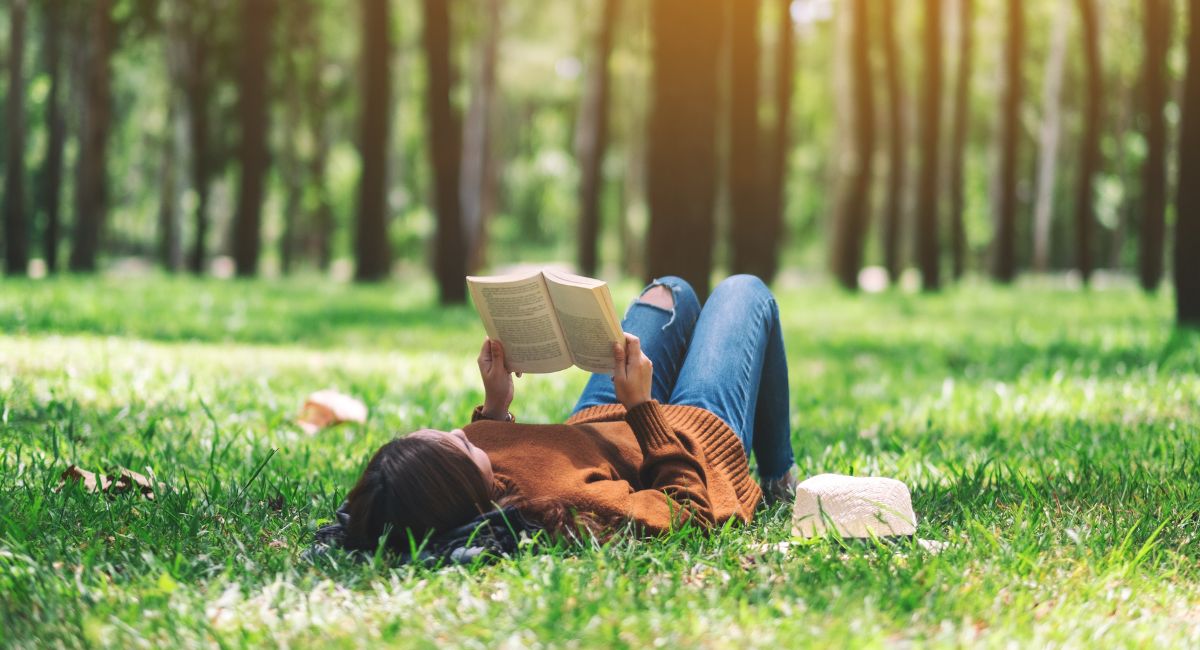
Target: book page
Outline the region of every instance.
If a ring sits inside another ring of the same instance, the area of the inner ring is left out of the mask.
[[[489,336],[500,341],[504,347],[510,370],[516,372],[547,373],[562,370],[572,365],[572,359],[560,331],[542,275],[539,273],[524,277],[467,277],[468,286]]]
[[[596,373],[612,373],[614,368],[612,345],[624,339],[614,315],[615,309],[611,306],[612,300],[606,285],[598,280],[599,286],[584,287],[574,283],[569,285],[556,282],[554,274],[547,273],[547,287],[573,361],[579,368]]]

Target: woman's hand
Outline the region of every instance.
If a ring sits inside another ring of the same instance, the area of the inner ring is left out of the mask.
[[[477,360],[485,391],[485,399],[481,413],[486,419],[506,420],[514,395],[514,384],[512,374],[508,370],[502,343],[486,337]]]
[[[616,396],[619,402],[627,408],[631,409],[650,400],[653,377],[653,363],[642,351],[638,337],[625,332],[625,342],[614,344],[615,368],[613,378]]]

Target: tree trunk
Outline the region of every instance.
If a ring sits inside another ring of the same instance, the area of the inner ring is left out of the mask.
[[[240,127],[239,161],[240,165],[239,187],[234,227],[233,254],[237,276],[251,277],[257,274],[261,240],[262,207],[264,198],[266,174],[269,163],[267,143],[267,72],[273,0],[242,0],[241,32],[242,52],[239,68],[238,108]]]
[[[882,0],[880,25],[883,31],[881,43],[884,51],[886,84],[888,96],[887,119],[889,134],[889,167],[886,198],[883,215],[883,236],[884,264],[890,279],[895,282],[901,272],[900,241],[904,212],[907,169],[906,117],[904,111],[906,99],[900,79],[902,62],[896,38],[895,15],[895,0]],[[963,85],[960,66],[960,94]],[[965,4],[971,0],[960,0]]]
[[[1142,80],[1146,123],[1145,137],[1147,146],[1146,155],[1142,170],[1142,200],[1141,231],[1139,237],[1139,276],[1142,287],[1147,291],[1156,291],[1161,280],[1164,263],[1165,214],[1167,202],[1167,183],[1166,154],[1167,144],[1165,111],[1168,91],[1168,77],[1167,58],[1170,44],[1171,22],[1171,0],[1146,0],[1143,5],[1145,13],[1143,21],[1145,54]]]
[[[387,278],[390,268],[390,250],[387,231],[387,152],[390,139],[391,88],[390,68],[391,54],[389,0],[363,0],[363,77],[360,142],[362,165],[355,244],[357,262],[355,276],[357,281],[378,281]]]
[[[869,208],[875,138],[875,120],[870,63],[870,37],[868,9],[870,0],[854,0],[852,6],[852,35],[850,40],[851,72],[854,114],[855,166],[851,180],[844,185],[834,239],[834,257],[835,273],[840,284],[846,289],[857,290],[857,275],[861,268]]]
[[[311,25],[316,8],[307,0],[291,0],[281,7],[284,13],[280,17],[286,51],[282,53],[282,119],[285,135],[282,140],[278,168],[284,191],[283,226],[279,241],[280,270],[283,275],[290,274],[301,249],[300,243],[306,191],[305,173],[307,166],[297,144],[305,128],[305,74],[301,59],[309,55],[313,40],[310,35]]]
[[[925,75],[922,91],[920,122],[921,169],[918,183],[917,206],[917,259],[922,275],[922,288],[928,292],[940,289],[940,265],[938,181],[942,95],[942,0],[925,0],[925,21],[923,38]]]
[[[965,187],[964,173],[968,120],[970,112],[970,81],[972,69],[974,14],[974,0],[959,0],[959,58],[955,91],[950,168],[950,220],[952,255],[952,273],[955,281],[963,277],[966,266],[967,242],[964,214],[965,208]]]
[[[191,154],[191,186],[196,195],[193,218],[194,223],[193,246],[188,266],[195,275],[203,274],[207,263],[208,209],[211,179],[213,172],[213,154],[210,139],[210,110],[213,85],[210,68],[212,52],[210,42],[213,36],[213,21],[202,0],[189,0],[185,5],[191,29],[188,39],[189,70],[184,87],[187,96],[189,135],[189,147]]]
[[[9,20],[10,33],[9,50],[9,83],[6,101],[6,127],[8,134],[3,208],[5,225],[5,260],[6,272],[10,275],[24,275],[28,273],[29,251],[29,221],[25,196],[26,171],[24,163],[26,126],[25,121],[25,98],[24,65],[25,31],[27,11],[26,0],[11,0]]]
[[[756,273],[758,246],[763,226],[763,205],[761,199],[759,142],[762,135],[759,123],[760,48],[759,44],[760,0],[732,0],[730,11],[730,67],[727,183],[732,214],[730,235],[733,273]]]
[[[43,245],[43,255],[47,273],[54,273],[58,267],[58,254],[61,226],[61,193],[67,125],[62,111],[61,90],[63,77],[62,70],[62,56],[63,6],[61,0],[50,0],[44,5],[45,33],[44,41],[46,69],[50,84],[46,101],[46,130],[48,135],[43,163],[39,176],[40,203],[45,212],[45,225]]]
[[[1020,137],[1018,115],[1022,92],[1021,56],[1024,48],[1024,20],[1022,0],[1007,0],[1008,32],[1005,49],[1005,86],[999,133],[1000,143],[999,184],[998,193],[993,276],[998,282],[1009,283],[1015,279],[1016,271],[1015,247],[1016,241],[1017,162]]]
[[[159,260],[165,270],[174,273],[182,267],[182,247],[180,221],[180,196],[182,189],[179,168],[180,153],[186,141],[186,130],[179,136],[182,124],[176,100],[173,95],[168,101],[169,105],[166,126],[166,131],[163,135],[160,175],[159,236]]]
[[[425,23],[423,33],[427,70],[427,96],[426,109],[430,122],[428,142],[435,187],[435,205],[437,216],[435,275],[439,288],[440,301],[444,304],[460,304],[466,301],[467,244],[463,235],[461,207],[459,192],[462,142],[461,119],[450,98],[455,82],[451,56],[451,27],[448,2],[444,0],[422,0]]]
[[[111,57],[115,47],[116,29],[112,12],[113,0],[93,0],[89,17],[88,50],[84,65],[85,112],[81,131],[75,192],[75,212],[76,218],[69,267],[72,272],[88,273],[96,271],[99,246],[107,211],[107,187],[106,168],[108,141],[112,113],[111,98]]]
[[[1093,247],[1095,215],[1094,210],[1094,177],[1100,167],[1100,131],[1102,92],[1098,27],[1094,0],[1078,0],[1083,38],[1086,78],[1086,100],[1084,104],[1084,131],[1080,145],[1080,160],[1075,209],[1076,241],[1076,264],[1085,285],[1089,282],[1094,269]]]
[[[1179,179],[1176,200],[1176,222],[1174,264],[1174,278],[1177,297],[1177,319],[1180,325],[1200,327],[1200,255],[1196,255],[1200,248],[1200,0],[1188,0],[1188,8],[1190,25],[1187,43],[1187,72],[1182,103],[1181,130],[1179,146]]]
[[[1034,213],[1033,266],[1039,273],[1049,270],[1051,226],[1054,207],[1054,193],[1058,163],[1058,147],[1061,130],[1061,88],[1063,79],[1069,15],[1067,0],[1058,0],[1044,79],[1041,127],[1038,156],[1038,172]]]
[[[794,25],[790,11],[792,0],[777,0],[778,15],[774,91],[774,122],[765,140],[767,152],[763,158],[767,163],[765,186],[762,193],[761,226],[757,229],[756,254],[748,264],[747,271],[771,283],[778,271],[779,251],[782,244],[786,203],[786,184],[790,146],[791,107],[794,83]]]
[[[620,0],[604,0],[602,17],[595,41],[586,96],[580,118],[576,144],[581,176],[579,188],[580,212],[578,243],[578,256],[581,273],[588,276],[595,276],[598,269],[597,252],[601,217],[600,204],[603,181],[603,164],[608,141],[609,120],[608,111],[610,79],[608,65]]]
[[[652,6],[653,54],[652,112],[648,132],[648,198],[650,217],[647,251],[647,272],[653,277],[675,274],[690,282],[702,299],[708,295],[714,254],[714,203],[717,180],[716,126],[718,99],[717,73],[722,29],[721,0],[654,0]]]
[[[492,207],[494,191],[494,169],[491,146],[493,109],[496,91],[496,70],[498,54],[500,22],[500,0],[486,0],[487,24],[479,45],[477,64],[463,136],[464,146],[460,184],[460,197],[467,248],[468,272],[475,273],[484,265],[487,225]]]

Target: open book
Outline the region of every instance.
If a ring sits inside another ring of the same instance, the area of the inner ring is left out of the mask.
[[[510,370],[516,372],[551,373],[575,366],[590,372],[610,374],[614,370],[613,344],[624,340],[606,282],[595,279],[549,270],[525,274],[481,277],[468,276],[467,281],[473,300],[489,336],[502,342]]]

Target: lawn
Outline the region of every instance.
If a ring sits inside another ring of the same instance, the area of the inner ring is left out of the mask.
[[[912,486],[921,537],[949,542],[936,556],[912,547],[841,546],[826,539],[782,553],[763,546],[790,537],[787,509],[770,510],[748,527],[655,540],[527,552],[492,565],[435,569],[299,559],[317,526],[328,520],[372,450],[392,436],[424,426],[450,428],[462,424],[482,395],[473,361],[483,330],[471,308],[437,309],[425,283],[359,288],[319,281],[245,282],[110,278],[2,282],[0,292],[0,646],[272,645],[529,647],[546,646],[766,648],[962,644],[1188,646],[1200,645],[1200,334],[1172,331],[1170,296],[1151,298],[1123,288],[1078,292],[1033,284],[1010,290],[970,284],[935,297],[896,293],[855,297],[816,287],[780,291],[791,373],[793,438],[802,477],[822,472],[894,476]],[[563,420],[586,377],[571,372],[520,378],[513,410],[525,423]],[[356,395],[371,408],[369,422],[306,435],[291,422],[306,394],[328,386]],[[94,470],[119,466],[152,473],[162,484],[152,501],[132,494],[102,497],[72,485],[55,492],[61,473],[72,463]],[[629,300],[636,287],[615,286],[617,302]]]

